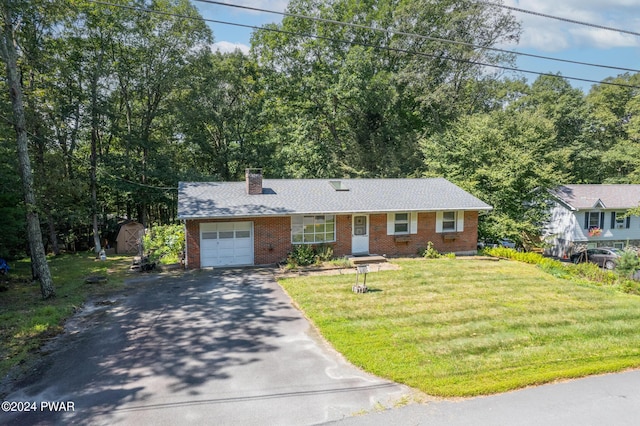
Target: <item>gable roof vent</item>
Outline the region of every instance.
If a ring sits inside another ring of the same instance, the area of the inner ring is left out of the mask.
[[[329,181],[330,185],[332,186],[335,191],[349,191],[349,189],[345,184],[344,182],[340,181]]]

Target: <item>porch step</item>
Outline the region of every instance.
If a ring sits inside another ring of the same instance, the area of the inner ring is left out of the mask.
[[[384,263],[388,261],[385,257],[377,255],[372,255],[368,256],[353,256],[348,258],[351,263],[355,265],[363,264],[367,264]]]

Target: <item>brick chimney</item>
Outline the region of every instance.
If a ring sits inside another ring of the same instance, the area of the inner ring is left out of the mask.
[[[262,169],[255,169],[247,168],[245,171],[246,188],[247,194],[251,195],[262,194]]]

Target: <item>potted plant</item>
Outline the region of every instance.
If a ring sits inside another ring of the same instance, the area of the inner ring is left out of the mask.
[[[589,237],[597,237],[601,235],[603,230],[598,227],[590,227],[588,233]]]

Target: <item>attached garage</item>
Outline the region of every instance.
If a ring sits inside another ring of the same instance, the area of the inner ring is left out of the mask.
[[[240,266],[253,265],[254,261],[254,249],[253,222],[246,221],[242,222],[234,222],[200,223],[200,245],[201,267]]]

